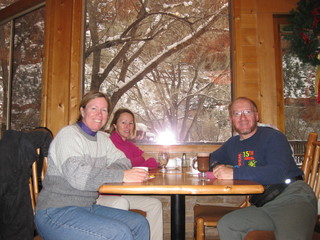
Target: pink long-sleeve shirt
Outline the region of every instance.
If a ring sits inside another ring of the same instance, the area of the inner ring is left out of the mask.
[[[115,131],[114,130],[111,134],[110,138],[116,147],[124,153],[129,160],[130,158],[133,167],[140,166],[148,167],[152,169],[152,168],[156,168],[160,165],[159,164],[154,158],[150,158],[146,160],[145,159],[142,155],[144,152],[133,143],[127,140],[124,141],[119,134]]]

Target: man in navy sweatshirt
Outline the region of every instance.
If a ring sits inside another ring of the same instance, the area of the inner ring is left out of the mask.
[[[212,167],[214,176],[220,179],[239,179],[252,180],[264,185],[266,191],[262,194],[252,195],[250,199],[252,206],[240,209],[226,215],[219,221],[217,226],[219,234],[221,240],[231,240],[243,239],[249,231],[258,230],[274,231],[276,239],[304,240],[311,239],[317,216],[317,202],[313,191],[308,184],[303,181],[303,172],[296,165],[293,157],[292,150],[287,140],[286,136],[274,128],[258,126],[259,116],[257,106],[251,99],[244,97],[239,97],[232,102],[229,106],[229,118],[234,129],[239,134],[232,137],[224,143],[222,147],[210,154],[210,163]]]

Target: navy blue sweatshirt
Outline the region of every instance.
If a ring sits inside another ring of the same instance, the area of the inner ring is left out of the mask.
[[[234,168],[234,179],[239,179],[252,180],[264,185],[269,184],[273,184],[284,183],[285,179],[295,177],[303,174],[302,170],[297,166],[294,160],[292,150],[288,141],[285,135],[279,131],[268,127],[258,127],[257,132],[251,137],[241,141],[239,136],[233,136],[218,149],[210,155],[210,164],[212,165],[216,162],[227,165],[232,165]]]

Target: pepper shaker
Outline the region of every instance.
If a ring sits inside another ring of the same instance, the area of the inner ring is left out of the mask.
[[[183,153],[182,156],[181,163],[182,167],[187,167],[188,165],[186,155],[186,153]]]

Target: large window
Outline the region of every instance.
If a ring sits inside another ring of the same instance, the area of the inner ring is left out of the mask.
[[[17,0],[0,0],[0,9],[2,9],[12,4],[13,3],[19,1]]]
[[[317,94],[315,91],[317,67],[310,64],[305,64],[293,53],[290,40],[285,36],[292,33],[284,31],[286,28],[284,24],[281,29],[281,39],[282,59],[284,90],[285,124],[286,135],[288,139],[293,141],[300,140],[307,140],[309,132],[315,132],[320,133],[320,106],[317,102]]]
[[[44,29],[44,7],[36,9],[33,9],[4,23],[0,24],[0,124],[0,128],[1,136],[4,131],[8,129],[21,130],[29,130],[40,125],[41,84],[42,80],[42,72]]]
[[[275,33],[276,47],[276,53],[278,56],[276,59],[276,67],[279,85],[278,88],[284,90],[279,92],[279,97],[283,98],[278,102],[283,102],[284,108],[284,119],[285,133],[289,141],[293,148],[296,162],[300,165],[302,163],[305,150],[305,146],[309,132],[315,132],[320,133],[320,106],[317,102],[317,94],[315,90],[316,78],[316,67],[309,64],[304,64],[295,54],[292,48],[290,38],[292,32],[288,31],[289,16],[284,16],[275,16],[274,21],[276,29]]]
[[[227,106],[231,97],[230,41],[228,0],[218,1],[207,0],[191,1],[169,0],[125,1],[87,0],[85,55],[85,77],[84,86],[85,92],[97,89],[106,93],[110,96],[114,110],[120,107],[127,107],[135,113],[138,121],[138,130],[144,132],[142,141],[156,141],[163,132],[170,132],[174,135],[169,139],[181,142],[217,142],[226,140],[231,134],[231,129],[227,119]]]

